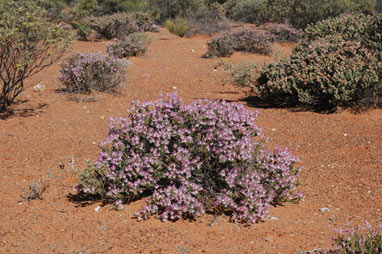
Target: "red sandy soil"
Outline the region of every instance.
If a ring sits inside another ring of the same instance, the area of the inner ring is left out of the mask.
[[[227,217],[220,217],[210,226],[212,215],[206,215],[192,222],[183,220],[164,223],[154,218],[141,222],[134,220],[133,215],[145,202],[139,201],[125,206],[124,211],[115,211],[99,202],[82,205],[69,200],[68,195],[77,181],[76,174],[84,168],[88,159],[95,159],[99,150],[96,144],[104,139],[107,133],[107,118],[126,114],[132,100],[150,100],[159,98],[159,92],[166,93],[176,90],[187,103],[196,98],[221,99],[243,102],[249,91],[228,85],[222,86],[222,79],[227,77],[222,72],[213,70],[218,59],[206,59],[201,57],[205,52],[206,37],[180,38],[163,31],[158,34],[152,33],[153,42],[144,56],[128,59],[132,64],[128,69],[128,78],[117,94],[96,94],[94,102],[78,103],[68,95],[57,92],[59,64],[50,67],[28,80],[28,88],[20,97],[20,103],[14,107],[15,115],[0,120],[0,253],[233,253],[298,253],[302,250],[329,247],[333,229],[343,226],[349,221],[353,226],[369,221],[373,226],[382,222],[382,110],[374,110],[357,114],[346,111],[336,114],[322,114],[304,111],[296,112],[286,109],[247,107],[259,113],[256,122],[269,138],[269,146],[288,146],[294,155],[300,158],[303,169],[300,176],[300,190],[307,196],[298,204],[289,204],[271,209],[271,216],[278,218],[258,223],[248,227],[228,222]],[[49,181],[50,186],[41,200],[34,200],[28,203],[20,196],[30,184],[40,179]],[[97,42],[74,42],[73,52],[105,52],[106,42]],[[262,63],[273,58],[255,54],[235,53],[229,60],[235,63],[247,61]],[[46,91],[34,93],[33,86],[39,82],[46,86]],[[286,45],[278,45],[279,50],[286,55],[292,47]],[[319,211],[324,207],[330,208],[328,212]],[[101,206],[98,212],[94,211],[97,206]]]

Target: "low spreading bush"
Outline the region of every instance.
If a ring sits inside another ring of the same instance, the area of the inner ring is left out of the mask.
[[[240,29],[242,30],[231,32],[225,33],[207,42],[207,47],[208,45],[206,56],[209,57],[215,57],[230,56],[235,51],[242,51],[269,55],[273,51],[272,41],[276,38],[270,33],[255,29]]]
[[[226,80],[223,81],[223,85],[228,83],[238,87],[252,87],[256,82],[256,80],[258,76],[257,71],[258,73],[258,67],[256,64],[249,62],[245,63],[241,63],[237,65],[235,65],[230,62],[219,61],[215,68],[216,69],[220,67],[222,71],[223,72],[228,74],[231,76],[230,79]]]
[[[341,36],[329,36],[312,42],[305,47],[297,47],[297,50],[290,57],[279,62],[266,65],[260,72],[257,83],[254,87],[255,92],[260,96],[274,102],[286,102],[318,108],[327,109],[331,109],[339,106],[344,107],[353,105],[357,103],[368,89],[372,89],[379,80],[379,73],[382,66],[375,54],[371,51],[365,48],[360,42],[343,40]]]
[[[275,35],[276,37],[276,41],[281,42],[298,42],[301,38],[303,34],[302,30],[296,29],[286,24],[282,24],[266,23],[263,28],[267,31]]]
[[[166,21],[164,26],[172,33],[178,36],[183,37],[187,35],[191,28],[190,25],[189,21],[187,19],[179,17],[174,18],[176,19],[169,19]]]
[[[61,67],[59,79],[63,84],[63,90],[72,93],[89,93],[93,91],[112,91],[124,80],[125,74],[125,69],[127,66],[126,62],[112,56],[101,54],[88,54],[76,53],[62,64]]]
[[[147,48],[150,43],[150,39],[147,34],[141,33],[133,33],[127,37],[107,45],[107,53],[110,55],[121,58],[126,57],[142,55],[146,52]]]
[[[127,36],[132,33],[149,31],[154,32],[159,32],[160,28],[151,21],[148,15],[141,13],[130,14],[128,13],[117,13],[115,14],[102,16],[100,17],[90,17],[85,20],[100,36],[107,39],[120,38]]]
[[[325,254],[378,254],[382,253],[382,225],[381,225],[375,229],[368,223],[366,221],[366,227],[362,226],[355,228],[346,228],[344,232],[342,229],[337,230],[337,236],[333,238],[333,248],[326,251]]]
[[[276,149],[271,152],[264,149],[261,131],[254,123],[255,114],[245,109],[242,104],[212,101],[195,101],[186,105],[174,94],[170,94],[167,100],[159,100],[154,102],[134,103],[128,119],[123,118],[111,119],[108,137],[100,145],[101,151],[96,161],[90,164],[80,176],[80,182],[75,188],[81,193],[95,194],[116,200],[118,205],[122,200],[128,201],[148,195],[146,206],[135,214],[140,219],[145,219],[154,214],[159,214],[162,220],[173,220],[183,217],[192,219],[209,211],[218,214],[227,213],[233,221],[250,224],[266,217],[271,206],[280,202],[300,198],[302,194],[294,194],[299,168],[295,166],[296,160],[287,149]]]

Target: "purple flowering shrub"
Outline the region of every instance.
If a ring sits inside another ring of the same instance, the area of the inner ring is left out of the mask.
[[[75,53],[63,63],[61,65],[59,80],[63,83],[63,90],[72,93],[79,93],[90,92],[94,90],[99,91],[112,91],[125,79],[125,69],[128,65],[127,62],[115,57],[99,53],[97,54],[89,54]]]
[[[337,236],[331,240],[333,240],[333,249],[326,250],[325,254],[378,254],[382,253],[382,225],[381,225],[375,229],[366,221],[366,227],[362,226],[358,226],[357,228],[346,228],[345,231],[341,229],[337,230]]]
[[[134,33],[127,36],[127,37],[111,43],[107,44],[107,53],[110,55],[121,58],[126,57],[142,55],[146,52],[147,48],[150,43],[150,39],[147,34],[141,33]]]
[[[281,42],[298,42],[301,38],[303,34],[303,33],[300,29],[296,29],[288,25],[284,24],[266,23],[263,28],[267,31],[275,35],[276,37],[276,41]]]
[[[261,31],[256,29],[240,29],[242,30],[231,32],[227,32],[222,34],[217,37],[213,38],[207,42],[207,50],[206,57],[221,57],[228,56],[232,55],[234,51],[243,51],[252,53],[256,53],[268,55],[272,53],[272,43],[276,37],[268,32]]]
[[[137,219],[144,219],[158,213],[163,221],[181,218],[194,218],[208,212],[229,214],[232,221],[250,224],[267,217],[270,206],[281,202],[301,198],[301,193],[295,193],[299,168],[295,166],[296,160],[287,149],[276,149],[272,151],[266,151],[263,144],[264,138],[260,129],[254,123],[255,113],[245,109],[241,104],[215,101],[198,100],[186,105],[176,94],[169,94],[167,100],[162,99],[152,102],[134,103],[128,118],[110,119],[109,135],[100,145],[101,150],[96,161],[81,173],[79,184],[75,187],[79,193],[100,194],[112,199],[129,201],[147,196],[146,205],[136,213]]]

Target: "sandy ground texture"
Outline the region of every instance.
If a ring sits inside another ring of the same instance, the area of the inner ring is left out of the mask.
[[[20,101],[14,108],[15,115],[0,120],[0,253],[83,253],[281,253],[285,254],[329,247],[333,230],[350,222],[354,226],[368,221],[375,226],[382,222],[382,110],[371,110],[358,114],[346,111],[336,114],[322,114],[304,111],[296,112],[290,109],[256,108],[247,104],[248,91],[228,85],[222,86],[222,79],[227,78],[222,72],[213,70],[218,59],[207,59],[200,57],[206,52],[205,43],[209,37],[179,38],[165,31],[157,34],[151,33],[152,43],[144,56],[131,58],[126,81],[116,94],[94,94],[94,102],[76,102],[75,98],[57,91],[60,84],[57,78],[59,74],[59,64],[53,65],[27,81],[28,88],[20,97]],[[141,200],[125,206],[124,211],[114,211],[100,202],[80,203],[68,199],[77,181],[77,173],[84,168],[88,159],[95,159],[99,150],[97,144],[104,139],[107,133],[107,118],[126,114],[132,100],[146,101],[159,98],[159,93],[175,91],[187,102],[197,98],[222,99],[244,103],[251,110],[259,112],[256,122],[269,138],[269,146],[288,146],[294,155],[300,158],[303,169],[300,176],[300,190],[307,196],[298,204],[287,204],[271,209],[271,219],[247,227],[229,222],[226,217],[219,217],[211,226],[212,215],[206,215],[192,222],[183,220],[164,223],[154,218],[141,222],[134,220],[133,215],[145,202]],[[34,200],[28,203],[20,196],[30,184],[40,179],[49,181],[50,185],[41,200]],[[106,41],[92,42],[74,42],[73,52],[106,52]],[[261,64],[274,58],[254,54],[235,53],[229,60],[235,63],[250,61]],[[286,54],[291,50],[291,45],[277,45],[279,52]],[[40,82],[47,87],[43,92],[34,92],[33,86]]]

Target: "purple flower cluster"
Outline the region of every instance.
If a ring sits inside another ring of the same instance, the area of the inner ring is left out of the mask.
[[[90,92],[94,90],[101,91],[113,90],[117,86],[124,80],[125,73],[124,69],[128,66],[127,62],[115,57],[99,53],[97,54],[89,54],[75,53],[61,65],[59,80],[64,84],[63,90],[74,93],[79,93]]]
[[[213,38],[206,43],[208,47],[206,55],[208,57],[219,57],[230,56],[235,51],[244,51],[254,53],[264,54],[269,55],[272,51],[272,43],[276,38],[273,34],[256,29],[249,29],[245,28],[237,31],[224,33],[215,38]]]
[[[349,225],[347,225],[345,230],[341,229],[336,230],[337,236],[332,239],[333,243],[333,249],[326,250],[325,254],[378,254],[382,253],[382,225],[379,225],[375,230],[367,221],[365,226],[359,226],[356,228],[349,228]]]
[[[94,165],[98,170],[102,170],[105,174],[99,174],[108,197],[118,199],[122,197],[127,200],[148,196],[146,206],[135,214],[140,219],[145,219],[154,214],[159,214],[162,220],[174,220],[182,217],[191,218],[210,212],[230,214],[232,221],[251,224],[268,216],[268,211],[272,204],[289,199],[300,198],[301,194],[292,194],[296,187],[299,168],[294,166],[297,159],[291,156],[287,149],[277,149],[272,152],[265,151],[262,143],[264,138],[260,129],[254,123],[255,113],[247,110],[240,104],[205,100],[198,100],[185,105],[176,94],[169,94],[167,100],[160,99],[154,102],[134,103],[128,118],[110,119],[109,133],[105,141],[100,144],[101,151]],[[77,190],[90,193],[96,192],[95,187],[80,181]]]
[[[300,29],[296,29],[288,25],[284,24],[266,23],[263,28],[267,31],[275,35],[276,36],[276,40],[280,42],[296,42],[300,40],[303,34],[303,33]]]

